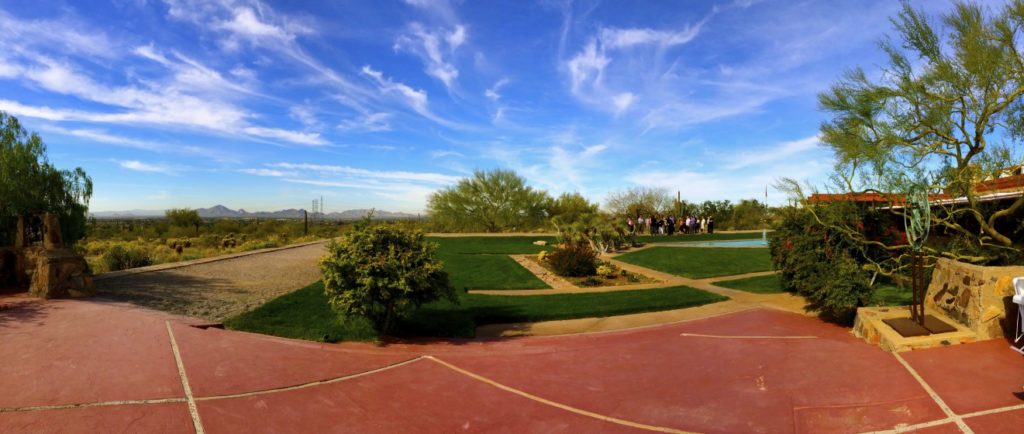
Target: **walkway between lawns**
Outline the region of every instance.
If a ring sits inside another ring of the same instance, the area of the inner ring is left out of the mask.
[[[755,309],[677,324],[609,333],[487,341],[419,341],[383,346],[356,343],[322,344],[193,326],[199,321],[112,302],[92,300],[39,301],[23,297],[0,298],[0,432],[111,432],[227,433],[242,432],[588,432],[823,432],[906,431],[999,433],[1013,432],[1024,424],[1024,402],[1018,395],[1024,382],[1024,360],[999,340],[891,355],[850,335],[849,330],[805,316],[769,309]]]
[[[585,288],[561,288],[530,290],[471,290],[470,293],[503,296],[517,296],[590,293],[653,289],[680,286],[687,286],[724,296],[730,300],[697,307],[664,311],[648,312],[610,317],[597,317],[527,323],[495,324],[484,325],[477,328],[477,337],[542,336],[606,331],[648,326],[709,317],[761,307],[766,307],[795,313],[808,314],[805,308],[808,302],[802,297],[789,293],[759,294],[718,286],[713,283],[775,274],[773,271],[758,272],[698,279],[687,278],[616,260],[613,256],[603,258],[624,270],[654,278],[660,281],[655,283]]]

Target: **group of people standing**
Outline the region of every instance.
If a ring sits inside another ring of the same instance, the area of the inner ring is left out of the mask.
[[[674,216],[661,216],[645,217],[641,216],[637,218],[628,217],[626,222],[630,234],[636,234],[665,235],[672,235],[678,231],[681,234],[714,233],[714,222],[713,217],[705,217],[699,218],[694,216],[678,219]]]

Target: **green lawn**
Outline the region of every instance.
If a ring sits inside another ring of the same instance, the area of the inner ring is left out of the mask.
[[[718,248],[696,247],[655,247],[648,249],[624,254],[617,257],[618,260],[668,273],[690,278],[704,278],[732,275],[771,270],[771,263],[768,248]]]
[[[550,287],[510,258],[508,254],[532,254],[551,247],[534,246],[533,241],[544,240],[550,244],[554,243],[554,237],[536,236],[525,236],[521,237],[433,237],[428,239],[439,245],[438,258],[445,263],[445,269],[449,274],[452,286],[461,291],[467,289],[546,289]]]
[[[485,324],[536,321],[607,316],[690,307],[721,301],[726,298],[707,292],[683,286],[669,288],[599,293],[526,296],[497,296],[459,293],[460,303],[456,305],[446,301],[427,304],[398,324],[395,334],[402,337],[425,336],[456,337],[474,337],[476,326]],[[253,310],[229,319],[224,323],[228,328],[286,337],[329,342],[344,340],[371,340],[377,338],[365,320],[340,321],[330,309],[321,283],[317,282],[300,290],[281,296]]]
[[[870,305],[877,306],[906,306],[910,304],[912,300],[911,290],[908,288],[901,288],[893,284],[879,284],[874,291]]]
[[[478,237],[428,237],[428,240],[439,245],[439,251],[443,253],[468,253],[515,254],[536,253],[546,249],[551,249],[550,245],[556,242],[555,236],[524,236],[502,237]],[[536,246],[531,243],[540,240],[546,241],[550,246]]]
[[[745,291],[755,293],[769,294],[774,293],[780,293],[784,291],[778,275],[773,275],[761,276],[742,279],[712,282],[717,286]]]

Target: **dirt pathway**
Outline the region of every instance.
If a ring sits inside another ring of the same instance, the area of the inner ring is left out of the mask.
[[[324,242],[299,247],[287,248],[239,257],[135,274],[124,274],[106,278],[101,277],[95,282],[100,297],[127,302],[145,307],[173,313],[202,318],[218,322],[237,313],[254,308],[279,295],[293,291],[318,280],[320,276],[317,259],[325,253]]]

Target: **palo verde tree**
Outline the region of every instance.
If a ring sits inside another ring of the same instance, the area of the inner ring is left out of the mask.
[[[180,227],[194,227],[196,236],[198,236],[200,226],[202,222],[197,210],[186,208],[173,208],[165,211],[165,217],[169,220],[172,225]]]
[[[937,203],[931,218],[936,240],[925,247],[924,253],[932,258],[943,257],[980,264],[1007,262],[1022,252],[1013,241],[1024,229],[1019,223],[1024,197],[996,201],[988,200],[979,185],[1022,161],[1020,139],[1024,137],[1024,62],[1020,45],[1024,20],[1024,1],[1016,0],[996,11],[971,3],[957,2],[951,12],[936,20],[906,3],[893,22],[898,37],[884,40],[879,45],[888,57],[887,65],[875,78],[857,68],[819,95],[820,107],[831,116],[821,127],[821,140],[835,152],[837,163],[834,179],[840,191],[883,193],[898,206],[910,183],[925,180],[934,197],[952,199]],[[816,221],[844,234],[858,244],[869,271],[892,275],[908,265],[906,244],[889,243],[868,237],[858,221],[851,224],[843,219],[828,219],[816,214]],[[894,221],[903,220],[899,206],[884,207]],[[799,187],[793,180],[784,180],[785,187],[802,197]]]
[[[337,241],[327,245],[328,253],[320,261],[325,291],[332,307],[344,316],[358,316],[367,318],[379,333],[391,332],[396,320],[411,309],[444,298],[457,303],[456,296],[441,262],[435,258],[436,245],[426,241],[422,232],[405,229],[392,224],[375,224],[367,217]]]
[[[17,216],[51,213],[59,215],[63,241],[71,244],[84,237],[86,232],[88,204],[92,194],[93,185],[90,177],[80,168],[61,170],[51,165],[46,156],[46,147],[38,134],[27,132],[15,117],[0,111],[0,245],[12,243]]]
[[[525,230],[541,227],[545,220],[545,209],[550,199],[545,191],[536,190],[526,185],[526,181],[512,170],[495,170],[491,171],[475,171],[472,177],[462,179],[456,185],[432,193],[428,200],[427,211],[433,223],[443,230],[460,231],[476,231],[497,232],[515,230]]]

